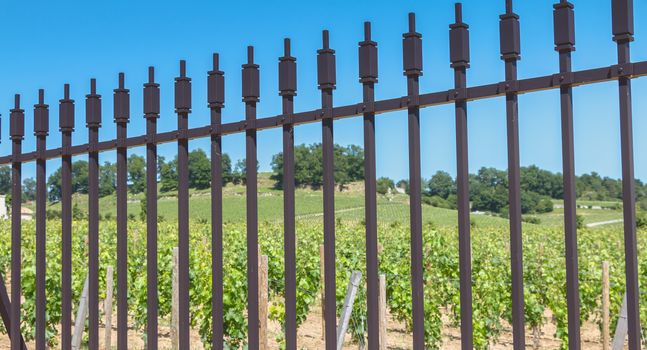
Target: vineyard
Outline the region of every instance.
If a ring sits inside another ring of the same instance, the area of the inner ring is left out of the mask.
[[[482,350],[496,342],[505,322],[511,318],[509,250],[507,227],[500,225],[475,225],[472,232],[473,243],[474,333],[475,346]],[[563,233],[561,229],[528,224],[524,228],[524,262],[526,318],[528,327],[537,327],[552,321],[556,326],[556,337],[562,340],[562,347],[567,346],[567,333]],[[439,348],[442,344],[443,313],[448,314],[450,324],[459,325],[459,298],[457,232],[455,228],[435,225],[430,222],[424,225],[425,297],[425,337],[428,348]],[[600,281],[602,260],[611,262],[611,310],[618,310],[624,291],[624,261],[621,229],[581,229],[579,237],[581,316],[583,321],[600,322]],[[246,264],[245,227],[243,223],[225,223],[224,228],[224,312],[226,343],[230,348],[242,348],[246,341]],[[380,244],[380,272],[387,276],[387,305],[390,315],[407,327],[411,327],[411,298],[409,252],[409,233],[406,222],[395,221],[379,226]],[[194,221],[191,225],[191,322],[206,347],[211,340],[211,270],[210,224]],[[318,221],[300,221],[297,225],[297,321],[301,324],[312,310],[320,291],[319,246],[322,242],[322,228]],[[146,320],[146,251],[145,224],[136,220],[129,220],[129,311],[136,330],[143,330]],[[365,269],[364,230],[362,223],[337,220],[337,303],[340,310],[351,271]],[[269,257],[270,318],[281,323],[283,315],[283,236],[281,223],[264,222],[259,228],[261,252]],[[57,326],[60,320],[60,221],[50,220],[48,224],[47,255],[47,281],[48,337],[53,345],[57,339]],[[34,223],[26,220],[23,224],[23,333],[28,340],[33,337],[35,312]],[[171,310],[172,249],[176,244],[176,223],[162,220],[159,224],[159,288],[160,318],[169,319]],[[86,221],[76,220],[73,227],[73,278],[74,302],[76,306],[87,270]],[[105,296],[105,266],[116,264],[116,222],[104,219],[100,226],[101,267],[100,294]],[[364,342],[366,316],[365,291],[362,287],[358,296],[349,329],[355,342]],[[10,253],[9,222],[4,220],[0,224],[0,267],[4,277],[9,275]],[[641,285],[647,285],[647,264],[644,258],[647,242],[641,231],[639,243]],[[643,295],[641,302],[642,319],[647,319],[647,299]],[[546,319],[545,310],[551,310],[552,319]]]

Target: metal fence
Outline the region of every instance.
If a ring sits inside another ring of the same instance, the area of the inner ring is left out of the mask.
[[[213,70],[208,72],[208,105],[211,115],[210,125],[188,129],[188,117],[191,110],[191,79],[186,76],[184,60],[180,62],[180,74],[175,80],[175,111],[178,116],[177,131],[157,133],[156,125],[160,110],[160,89],[154,78],[154,69],[149,67],[149,81],[144,84],[143,110],[146,121],[146,135],[127,138],[126,130],[130,115],[130,100],[123,73],[119,75],[119,86],[114,91],[114,119],[118,132],[114,140],[98,142],[98,132],[101,125],[101,95],[97,94],[95,79],[86,98],[86,125],[89,131],[89,143],[73,146],[70,139],[75,126],[74,101],[70,99],[69,86],[65,85],[65,96],[59,102],[59,125],[62,136],[62,147],[46,150],[49,112],[42,89],[34,109],[34,134],[37,139],[37,151],[23,154],[21,146],[24,135],[24,113],[17,94],[10,118],[12,154],[0,158],[0,164],[12,164],[12,177],[11,304],[1,287],[0,310],[10,335],[12,350],[25,349],[20,332],[20,302],[15,302],[21,294],[21,165],[34,160],[37,164],[36,255],[36,349],[45,349],[45,307],[46,159],[62,159],[62,304],[61,341],[63,349],[71,348],[71,233],[72,217],[71,156],[88,154],[89,162],[88,272],[89,276],[89,349],[98,349],[99,303],[98,286],[99,248],[98,156],[101,151],[117,150],[117,233],[118,349],[128,349],[127,334],[127,149],[145,145],[147,169],[156,169],[158,143],[178,142],[179,348],[189,349],[189,245],[188,142],[196,138],[211,137],[213,349],[223,349],[223,289],[221,139],[224,134],[246,133],[248,336],[249,348],[257,348],[259,333],[257,262],[258,232],[257,192],[257,130],[282,127],[284,163],[285,339],[287,349],[297,349],[295,241],[294,126],[307,123],[322,124],[325,270],[325,349],[336,349],[336,318],[333,126],[336,119],[363,115],[365,160],[366,272],[368,324],[368,343],[371,349],[378,349],[378,253],[376,203],[375,115],[405,109],[408,113],[413,349],[424,349],[423,272],[420,148],[420,108],[454,103],[456,126],[461,340],[463,349],[472,349],[472,314],[470,218],[468,177],[467,106],[469,101],[502,96],[506,98],[512,285],[512,310],[514,349],[525,349],[518,115],[518,94],[555,88],[560,90],[563,162],[565,251],[569,349],[580,349],[580,339],[576,206],[574,162],[572,90],[574,86],[617,80],[620,111],[626,283],[630,349],[640,349],[640,333],[632,128],[631,79],[647,75],[647,61],[631,63],[629,55],[633,32],[633,0],[612,0],[613,39],[617,44],[617,65],[572,72],[571,53],[575,48],[574,5],[564,0],[554,5],[554,41],[559,61],[559,73],[527,79],[517,79],[517,62],[520,57],[520,18],[513,12],[511,0],[506,0],[506,13],[500,16],[500,49],[506,75],[501,82],[467,88],[466,76],[470,61],[468,25],[462,19],[461,4],[456,4],[455,23],[450,25],[450,59],[455,81],[455,89],[421,94],[418,81],[422,73],[422,35],[416,31],[415,14],[409,14],[409,30],[403,34],[403,69],[407,82],[407,95],[376,101],[373,93],[378,76],[377,43],[372,41],[370,23],[364,23],[365,38],[359,44],[359,80],[363,87],[363,100],[356,104],[333,107],[333,93],[336,84],[335,51],[329,47],[329,31],[323,31],[323,48],[317,51],[318,85],[321,92],[321,108],[295,114],[292,101],[296,95],[296,59],[290,55],[290,41],[286,38],[284,56],[279,58],[279,89],[282,100],[282,114],[258,119],[255,112],[259,98],[259,66],[254,63],[253,48],[248,48],[248,62],[242,65],[242,95],[245,106],[245,121],[221,123],[221,111],[224,106],[224,73],[219,70],[218,54],[213,55]],[[148,170],[146,179],[147,217],[147,348],[157,349],[157,172]]]

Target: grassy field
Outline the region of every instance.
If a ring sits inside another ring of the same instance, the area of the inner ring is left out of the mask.
[[[258,201],[260,221],[274,222],[283,220],[283,192],[275,189],[269,173],[260,173],[259,178],[259,196]],[[364,197],[362,184],[351,184],[346,191],[335,193],[335,207],[337,220],[352,222],[361,222],[364,217]],[[378,195],[378,221],[387,223],[398,222],[407,223],[409,219],[409,199],[407,195],[394,194],[392,195]],[[323,213],[323,198],[321,190],[297,189],[295,197],[297,221],[321,221]],[[582,216],[585,224],[622,219],[621,202],[578,201],[578,204],[590,208],[578,208],[577,213]],[[246,205],[245,186],[230,184],[224,188],[223,216],[225,221],[234,222],[245,221]],[[210,221],[210,190],[191,190],[190,205],[189,209],[191,218],[197,221]],[[445,227],[455,227],[457,223],[457,211],[423,205],[423,222]],[[177,220],[177,203],[175,191],[158,194],[158,215],[165,220]],[[541,220],[538,225],[545,226],[558,227],[563,225],[562,201],[555,201],[556,208],[552,213],[533,215]],[[498,227],[509,225],[507,219],[485,214],[472,214],[472,220],[475,225]],[[100,198],[101,215],[115,218],[116,214],[116,195]],[[141,203],[144,193],[134,195],[129,193],[128,206],[128,213],[138,218],[141,210]],[[82,211],[87,211],[87,195],[75,194],[72,202]],[[48,206],[48,210],[60,210],[60,203],[53,203]],[[591,209],[590,206],[600,206],[606,208],[616,207],[616,209]],[[33,202],[26,205],[33,208]]]

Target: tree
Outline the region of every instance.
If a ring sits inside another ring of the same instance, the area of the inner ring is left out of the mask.
[[[301,187],[308,186],[316,189],[321,187],[323,179],[323,174],[322,145],[318,143],[308,145],[302,144],[294,147],[294,167],[295,185]],[[335,183],[339,186],[340,190],[344,188],[346,184],[355,181],[363,180],[364,176],[364,153],[362,148],[356,145],[352,145],[345,147],[338,145],[334,145],[334,169]],[[273,172],[272,179],[276,181],[275,186],[282,189],[283,173],[283,153],[274,154],[271,164]]]
[[[61,168],[59,168],[49,176],[47,182],[47,186],[49,189],[48,194],[48,198],[51,202],[55,202],[60,200],[61,196]]]
[[[189,187],[197,189],[205,189],[210,187],[211,181],[211,163],[205,152],[201,149],[197,149],[190,152],[188,156],[189,164]]]
[[[229,183],[233,182],[232,165],[230,156],[228,154],[224,153],[221,158],[222,174],[222,182],[223,186]]]
[[[376,186],[376,191],[381,194],[383,195],[387,194],[390,190],[394,189],[395,185],[394,186],[394,181],[389,178],[385,177],[379,177],[381,178],[377,179]]]
[[[87,194],[88,190],[88,161],[80,160],[72,163],[71,180],[72,193],[82,193]],[[58,168],[55,172],[51,174],[47,181],[47,185],[49,189],[49,201],[58,201],[61,197],[61,189],[62,177],[61,168]]]
[[[507,206],[508,202],[507,190],[503,186],[495,187],[478,186],[478,190],[471,192],[472,209],[475,210],[499,213]]]
[[[103,197],[111,195],[115,192],[116,186],[116,165],[107,161],[102,165],[100,165],[99,172],[99,196]]]
[[[211,184],[211,162],[206,153],[201,149],[197,149],[189,152],[189,162],[188,166],[189,172],[189,187],[199,189],[209,188]],[[173,191],[177,189],[177,156],[172,161],[166,162],[164,157],[160,156],[158,159],[158,171],[160,175],[160,191],[163,192]],[[234,181],[234,175],[232,172],[231,160],[228,154],[224,153],[221,158],[222,174],[222,181],[223,185]]]
[[[545,171],[534,165],[527,167],[522,167],[520,171],[521,189],[523,190],[537,193],[541,195],[548,196],[552,198],[563,198],[563,187],[562,176],[558,173],[556,174],[546,170]]]
[[[445,199],[451,194],[456,192],[456,186],[454,181],[450,174],[444,171],[437,171],[432,177],[428,183],[429,194],[432,196],[438,196]]]
[[[160,176],[160,192],[166,192],[173,191],[177,189],[177,180],[178,182],[176,167],[177,162],[177,158],[167,163],[163,157],[158,157],[158,164]]]
[[[397,182],[396,187],[399,188],[404,189],[405,193],[408,194],[409,194],[409,188],[410,190],[409,184],[409,180],[402,179]]]
[[[134,154],[133,154],[127,159],[128,175],[128,179],[130,183],[129,187],[129,191],[134,194],[144,192],[146,185],[146,162],[144,157]]]
[[[335,183],[341,192],[348,183],[364,179],[364,151],[360,146],[354,145],[350,145],[346,147],[343,147],[339,145],[334,145],[334,155]]]
[[[8,195],[11,191],[11,169],[10,167],[6,165],[2,165],[1,167],[0,165],[0,194]]]
[[[32,201],[36,199],[36,185],[37,187],[36,181],[32,178],[28,178],[23,181],[23,198],[22,196],[23,201]]]
[[[470,175],[469,179],[470,191],[470,195],[473,210],[485,211],[499,213],[508,205],[507,176],[506,172],[491,168],[487,168],[483,167],[475,174]]]
[[[72,164],[72,193],[80,193],[87,194],[88,190],[88,162],[83,160],[79,160]]]
[[[245,185],[246,183],[246,158],[245,158],[237,160],[237,161],[233,171],[232,174],[233,183],[236,184],[240,184]],[[258,171],[259,167],[259,164],[257,160],[256,170]]]

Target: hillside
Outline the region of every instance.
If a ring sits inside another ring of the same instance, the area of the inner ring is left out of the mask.
[[[283,192],[274,188],[274,181],[270,179],[270,173],[259,173],[258,181],[259,197],[259,220],[271,222],[283,220]],[[350,183],[344,191],[335,193],[335,201],[336,219],[353,222],[364,220],[364,205],[363,182]],[[394,222],[407,223],[409,216],[408,196],[403,194],[393,194],[391,195],[378,195],[378,221],[390,223]],[[297,220],[317,221],[322,220],[323,202],[322,191],[301,188],[296,190],[296,210]],[[225,221],[233,222],[244,221],[246,209],[245,186],[229,184],[223,190],[224,199],[223,216]],[[210,222],[210,190],[190,190],[190,215],[193,220]],[[457,214],[456,210],[438,208],[423,204],[423,222],[432,222],[436,225],[454,227],[456,223]],[[618,206],[617,210],[578,208],[578,214],[582,215],[585,224],[621,219],[622,213]],[[177,201],[176,192],[167,192],[158,194],[158,215],[163,220],[175,220],[177,216]],[[551,213],[532,215],[539,218],[541,225],[562,226],[563,211],[560,207],[560,203],[556,201],[556,209]],[[472,218],[475,225],[498,226],[507,226],[507,220],[496,216],[473,213]],[[103,218],[116,218],[116,195],[110,195],[100,199],[100,211]],[[129,193],[128,208],[129,215],[139,218],[144,193],[134,195]],[[87,212],[87,194],[74,194],[73,205],[82,213]],[[47,205],[49,211],[60,211],[60,202]],[[26,206],[34,209],[36,203],[28,202]],[[597,202],[581,202],[587,205],[595,206]],[[609,203],[604,202],[605,207],[610,207]]]

